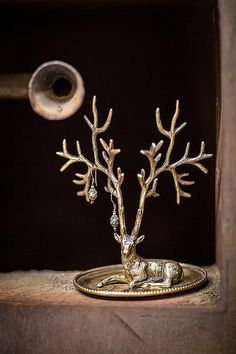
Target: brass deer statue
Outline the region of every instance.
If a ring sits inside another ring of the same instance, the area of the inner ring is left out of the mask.
[[[176,135],[186,126],[186,121],[176,128],[176,124],[180,109],[178,99],[176,102],[175,112],[172,118],[170,130],[164,129],[161,120],[159,107],[156,110],[156,123],[158,131],[164,136],[169,139],[169,144],[162,163],[160,161],[162,156],[160,150],[164,142],[163,139],[157,143],[152,143],[149,150],[141,150],[140,153],[145,156],[148,160],[150,167],[149,174],[143,168],[137,176],[141,189],[139,203],[135,221],[131,234],[127,233],[125,218],[125,211],[121,187],[124,180],[124,174],[119,167],[114,172],[114,161],[116,156],[122,150],[114,148],[113,140],[111,139],[108,144],[100,137],[100,143],[103,149],[102,154],[104,162],[100,161],[97,139],[99,135],[107,130],[112,120],[112,109],[110,109],[106,120],[103,126],[98,127],[98,114],[96,106],[96,98],[94,95],[92,105],[93,123],[85,115],[84,118],[92,133],[93,162],[86,158],[82,153],[79,141],[77,141],[77,149],[78,155],[73,155],[68,152],[67,147],[66,140],[63,141],[63,151],[56,154],[68,160],[60,170],[61,172],[74,163],[82,163],[87,166],[86,174],[76,173],[77,179],[72,181],[77,185],[83,185],[84,189],[76,194],[85,197],[86,201],[90,203],[94,202],[97,196],[96,190],[94,186],[94,173],[99,171],[107,176],[107,184],[104,190],[116,198],[118,209],[118,218],[110,221],[115,231],[119,224],[119,234],[114,232],[114,237],[117,242],[121,244],[121,258],[124,270],[124,274],[118,274],[108,277],[97,284],[98,288],[115,283],[128,283],[131,290],[135,287],[145,288],[148,287],[163,287],[168,288],[182,279],[184,275],[182,266],[176,262],[167,260],[149,259],[145,259],[139,256],[136,252],[136,245],[145,239],[143,235],[139,235],[146,199],[150,197],[156,197],[160,195],[156,192],[158,177],[162,172],[170,172],[173,178],[176,191],[176,195],[177,203],[180,204],[181,197],[191,197],[191,195],[183,190],[181,186],[194,184],[194,181],[184,179],[190,174],[186,173],[177,173],[177,167],[184,165],[193,165],[200,169],[203,173],[209,172],[200,161],[210,158],[212,154],[205,154],[205,143],[202,142],[199,154],[194,157],[189,157],[190,142],[187,143],[183,157],[173,163],[171,160],[171,154],[174,147]]]

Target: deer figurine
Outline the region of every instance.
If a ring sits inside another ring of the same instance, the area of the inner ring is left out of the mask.
[[[140,286],[141,288],[150,287],[164,287],[168,288],[172,286],[172,284],[179,282],[183,276],[183,271],[182,266],[178,263],[173,261],[148,259],[141,258],[136,252],[136,245],[144,240],[144,235],[137,237],[133,235],[125,235],[122,237],[116,233],[113,234],[117,242],[121,244],[121,255],[122,263],[124,268],[125,274],[111,276],[103,280],[96,285],[99,287],[110,284],[119,282],[128,283],[131,290],[136,286]]]
[[[124,174],[118,166],[116,174],[114,171],[114,162],[116,155],[120,154],[120,149],[115,149],[112,138],[108,144],[100,137],[100,143],[103,148],[102,155],[104,163],[100,161],[100,158],[97,141],[97,137],[108,129],[112,118],[112,111],[110,108],[106,121],[102,127],[98,127],[98,114],[96,104],[96,98],[94,95],[92,104],[93,122],[91,122],[86,115],[84,118],[92,133],[93,162],[86,158],[82,153],[79,141],[77,141],[77,149],[78,155],[73,155],[68,152],[67,147],[66,140],[63,141],[63,151],[56,153],[60,156],[68,160],[61,168],[61,172],[74,163],[83,163],[87,168],[86,174],[76,173],[77,179],[72,181],[77,185],[84,185],[84,190],[77,192],[77,196],[84,196],[87,202],[93,204],[97,197],[97,192],[94,185],[94,173],[101,172],[106,175],[107,179],[106,192],[115,197],[118,208],[118,215],[112,215],[111,221],[114,231],[114,238],[121,246],[121,259],[124,270],[124,274],[116,274],[104,279],[96,285],[99,288],[110,284],[119,283],[128,283],[131,290],[135,287],[145,288],[150,287],[161,287],[168,288],[177,283],[184,277],[182,265],[174,261],[154,259],[145,259],[139,256],[136,252],[136,246],[145,239],[143,235],[139,235],[141,224],[143,218],[146,199],[159,196],[156,190],[159,175],[164,172],[168,172],[172,175],[176,191],[176,200],[179,205],[182,197],[188,198],[192,195],[183,190],[182,186],[194,184],[194,181],[187,180],[188,173],[179,173],[175,170],[180,166],[187,165],[193,165],[205,173],[209,171],[205,168],[200,161],[210,158],[212,154],[205,154],[205,143],[202,142],[199,154],[194,157],[189,157],[190,142],[187,143],[183,157],[173,163],[171,160],[171,154],[174,147],[176,135],[185,127],[186,121],[177,127],[176,126],[177,119],[179,115],[179,100],[176,101],[176,109],[171,121],[170,130],[164,129],[161,121],[159,108],[156,109],[156,123],[158,131],[170,141],[167,150],[161,163],[162,154],[159,151],[165,141],[161,140],[157,143],[152,143],[149,150],[140,150],[141,154],[147,158],[149,163],[150,169],[148,175],[143,168],[137,176],[141,190],[140,195],[139,204],[133,229],[130,235],[127,233],[125,218],[125,211],[121,186],[124,180]],[[119,234],[115,231],[119,225]]]

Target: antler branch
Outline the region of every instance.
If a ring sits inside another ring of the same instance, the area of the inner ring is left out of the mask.
[[[61,172],[65,171],[68,167],[74,163],[79,162],[84,163],[87,167],[87,171],[85,174],[81,174],[77,173],[76,176],[80,178],[80,180],[73,180],[73,184],[74,183],[78,185],[83,185],[85,186],[83,190],[77,193],[78,196],[85,196],[86,201],[90,203],[89,195],[88,195],[91,179],[92,173],[94,169],[92,162],[91,162],[82,154],[80,146],[79,141],[76,142],[77,148],[78,156],[73,155],[68,152],[67,147],[66,139],[64,139],[63,142],[63,151],[61,152],[57,152],[57,156],[58,155],[67,159],[68,161],[62,166],[60,170]]]
[[[181,197],[187,197],[187,198],[191,197],[191,194],[183,191],[180,186],[181,185],[191,185],[195,183],[194,181],[188,181],[181,178],[189,176],[189,173],[177,174],[176,169],[178,166],[190,164],[195,166],[200,169],[203,173],[207,174],[208,172],[207,168],[200,163],[199,161],[201,161],[209,158],[212,157],[212,154],[206,154],[205,151],[205,144],[202,140],[201,145],[200,151],[199,153],[196,157],[190,158],[188,156],[190,145],[190,143],[188,142],[185,149],[185,152],[182,158],[174,163],[169,165],[168,169],[172,174],[173,177],[176,190],[176,195],[177,203],[180,204],[180,201]]]
[[[162,139],[158,144],[152,143],[149,150],[141,150],[140,153],[147,157],[150,165],[150,172],[148,178],[145,179],[146,172],[143,168],[140,174],[137,175],[139,183],[141,187],[139,206],[136,217],[135,223],[132,234],[136,236],[139,232],[144,211],[145,200],[151,196],[156,197],[160,195],[156,192],[157,182],[157,177],[163,172],[168,171],[172,174],[175,186],[177,203],[180,204],[181,197],[191,197],[191,194],[186,192],[181,189],[181,185],[191,185],[195,183],[194,181],[182,179],[190,174],[186,173],[178,174],[176,168],[182,165],[186,165],[190,164],[195,166],[205,173],[209,171],[198,161],[201,161],[212,157],[212,154],[205,154],[205,143],[202,142],[199,154],[195,157],[188,157],[190,146],[190,142],[187,143],[183,157],[174,163],[170,163],[170,158],[174,147],[176,135],[186,126],[186,122],[182,123],[179,127],[176,127],[177,119],[179,115],[179,102],[177,99],[176,104],[175,112],[172,118],[170,130],[164,129],[161,120],[159,107],[156,110],[156,123],[158,131],[170,140],[164,161],[160,167],[156,167],[161,158],[161,153],[157,153],[164,143]]]
[[[103,148],[102,155],[105,162],[105,166],[100,162],[97,141],[97,136],[107,130],[112,120],[112,109],[110,109],[106,120],[102,127],[98,127],[98,114],[96,104],[96,98],[94,95],[92,103],[93,121],[92,123],[87,116],[84,116],[85,121],[91,130],[92,134],[92,142],[94,161],[92,162],[89,160],[82,154],[79,142],[77,140],[77,149],[78,155],[76,156],[68,153],[66,144],[66,140],[63,140],[63,151],[56,154],[69,160],[62,166],[61,171],[63,171],[72,164],[76,162],[83,162],[87,167],[87,171],[85,174],[75,173],[79,180],[73,180],[73,183],[80,185],[84,185],[84,189],[76,194],[79,196],[84,196],[87,202],[93,202],[89,197],[89,191],[91,184],[91,180],[93,175],[93,171],[99,171],[103,173],[107,176],[107,185],[105,188],[106,191],[113,194],[117,198],[120,229],[121,237],[126,233],[123,199],[121,188],[122,183],[124,179],[124,173],[121,172],[120,168],[117,169],[117,177],[113,171],[115,156],[120,153],[120,149],[115,149],[112,138],[109,142],[108,146],[103,139],[99,139]]]

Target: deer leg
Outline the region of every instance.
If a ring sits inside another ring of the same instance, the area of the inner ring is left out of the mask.
[[[145,275],[134,277],[130,283],[129,284],[129,285],[131,291],[134,287],[138,287],[142,286],[142,285],[145,281],[146,277],[147,279],[146,273]]]
[[[166,278],[161,282],[149,281],[144,283],[144,284],[141,285],[142,288],[151,287],[169,288],[172,286],[172,279],[170,278]]]
[[[125,276],[125,275],[120,274],[116,274],[116,275],[111,276],[104,279],[100,282],[97,285],[98,288],[103,287],[103,286],[112,284],[117,283],[125,283],[127,284],[128,282]]]
[[[137,280],[137,281],[133,279],[129,284],[130,290],[131,290],[135,287],[139,288],[137,287],[142,287],[142,285],[146,282],[144,281]]]
[[[137,285],[139,282],[139,278],[137,277],[138,278],[135,277],[130,281],[129,286],[131,291],[136,285],[137,287]]]

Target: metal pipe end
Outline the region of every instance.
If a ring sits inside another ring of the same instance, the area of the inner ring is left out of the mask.
[[[41,116],[49,120],[60,120],[65,119],[71,116],[79,109],[83,102],[85,92],[83,80],[79,72],[72,66],[62,61],[55,60],[57,61],[52,61],[46,62],[38,67],[33,74],[28,85],[28,93],[30,102],[33,110]]]

